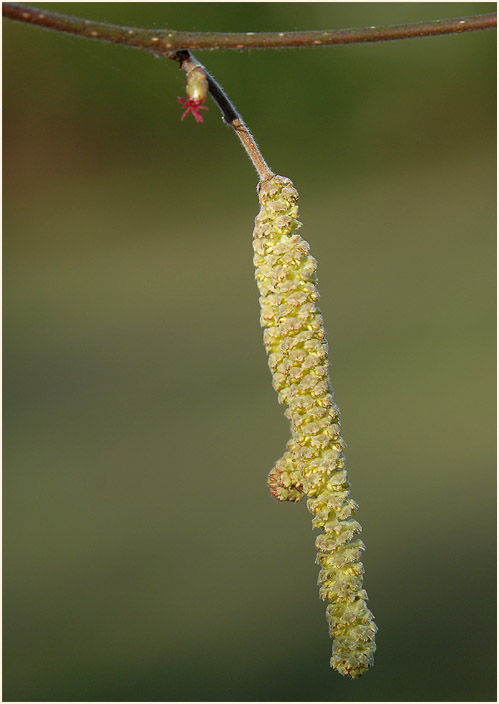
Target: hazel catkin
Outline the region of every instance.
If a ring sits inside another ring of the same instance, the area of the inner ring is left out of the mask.
[[[255,221],[254,252],[255,275],[260,294],[261,322],[273,385],[278,394],[279,402],[286,405],[286,416],[290,421],[291,435],[284,454],[269,473],[268,483],[272,495],[278,500],[297,501],[306,495],[308,508],[313,516],[313,526],[323,531],[316,538],[317,562],[321,567],[318,580],[321,598],[328,602],[326,615],[333,644],[331,666],[344,675],[357,678],[373,664],[376,628],[373,616],[367,606],[367,595],[362,586],[364,569],[360,559],[365,544],[357,537],[362,528],[354,517],[358,506],[350,497],[348,476],[345,469],[344,444],[340,434],[340,419],[329,377],[328,350],[322,316],[317,306],[319,295],[317,290],[316,261],[309,253],[309,245],[298,235],[298,194],[289,178],[274,176],[259,184],[260,211]]]

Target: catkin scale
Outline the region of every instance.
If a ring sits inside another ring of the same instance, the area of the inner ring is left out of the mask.
[[[340,428],[339,411],[334,402],[328,367],[328,351],[322,317],[319,310],[315,259],[309,253],[309,245],[295,231],[302,225],[298,220],[298,194],[289,178],[274,176],[259,185],[260,211],[256,219],[253,239],[255,275],[260,295],[260,317],[273,385],[278,394],[279,402],[287,406],[285,414],[290,423],[291,437],[284,453],[269,474],[268,484],[272,495],[279,500],[297,501],[307,495],[307,507],[313,516],[313,526],[324,531],[316,538],[317,562],[321,567],[318,579],[321,599],[329,602],[326,614],[333,645],[331,666],[344,675],[358,677],[373,664],[376,628],[373,617],[367,606],[367,595],[362,586],[364,569],[360,559],[365,544],[357,537],[362,528],[354,517],[358,505],[350,497]]]

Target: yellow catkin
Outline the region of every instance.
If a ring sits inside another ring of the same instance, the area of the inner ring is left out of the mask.
[[[364,568],[359,559],[365,544],[357,537],[362,528],[354,518],[357,506],[351,498],[343,451],[344,443],[340,435],[340,420],[329,377],[328,351],[322,316],[317,306],[318,297],[315,260],[309,253],[309,245],[295,232],[301,225],[298,220],[298,194],[289,178],[274,176],[259,185],[260,211],[255,221],[254,238],[254,261],[261,308],[261,323],[274,387],[281,403],[287,405],[286,414],[291,426],[291,438],[282,457],[270,472],[268,482],[272,495],[279,500],[297,501],[305,495],[309,511],[313,514],[313,526],[324,531],[317,537],[320,595],[327,603],[327,619],[333,643],[331,666],[344,675],[357,678],[373,664],[376,628],[372,614],[367,606],[367,595],[362,586]]]

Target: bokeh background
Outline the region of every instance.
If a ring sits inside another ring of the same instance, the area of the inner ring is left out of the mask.
[[[252,227],[258,209],[255,172],[213,103],[202,125],[180,119],[185,77],[175,64],[136,50],[86,41],[4,19],[4,700],[205,701],[490,701],[495,700],[495,353],[496,35],[494,31],[373,45],[298,50],[197,53],[240,108],[273,170],[292,178],[301,195],[302,231],[319,263],[321,303],[331,348],[332,377],[347,443],[347,463],[366,543],[366,585],[379,628],[376,667],[359,681],[347,681],[329,669],[330,641],[316,583],[314,537],[305,504],[280,505],[268,495],[265,476],[287,441],[288,427],[272,387],[263,348],[252,262]],[[40,7],[119,24],[188,30],[263,31],[394,24],[494,11],[493,3],[44,3]]]

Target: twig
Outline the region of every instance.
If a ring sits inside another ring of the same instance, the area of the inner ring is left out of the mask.
[[[72,17],[16,3],[4,2],[2,6],[2,14],[8,18],[88,38],[135,47],[162,56],[170,56],[174,52],[185,49],[233,49],[309,47],[385,41],[454,34],[497,27],[497,14],[493,13],[445,20],[439,20],[392,26],[353,29],[255,33],[185,32],[170,30],[156,30],[124,27]]]
[[[261,181],[267,180],[275,175],[268,166],[259,149],[257,144],[242,118],[222,88],[200,62],[187,50],[183,50],[169,56],[180,63],[180,67],[188,73],[195,67],[201,68],[204,72],[208,81],[209,93],[217,104],[221,111],[224,121],[231,126],[235,131],[259,175]]]

